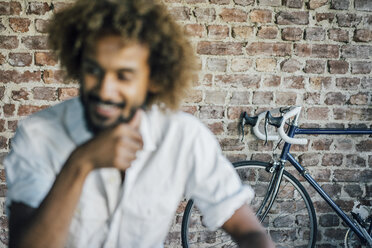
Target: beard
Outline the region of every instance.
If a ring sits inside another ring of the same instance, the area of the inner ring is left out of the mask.
[[[143,105],[132,107],[128,116],[120,115],[117,119],[112,122],[108,124],[104,124],[104,118],[98,122],[93,121],[93,116],[92,118],[93,113],[91,108],[92,104],[96,105],[97,104],[103,104],[119,108],[122,113],[127,104],[126,102],[115,102],[102,100],[100,97],[92,93],[84,93],[81,86],[80,91],[80,99],[82,103],[84,111],[84,116],[87,129],[95,135],[103,131],[114,127],[122,123],[127,123],[131,121],[135,114],[137,110],[141,108],[144,109],[145,103]]]

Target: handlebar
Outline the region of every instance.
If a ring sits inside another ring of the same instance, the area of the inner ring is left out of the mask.
[[[255,134],[259,139],[264,140],[278,140],[280,136],[285,142],[293,144],[307,144],[307,139],[301,138],[291,138],[287,136],[285,129],[284,131],[284,126],[287,120],[295,116],[294,123],[297,123],[301,110],[301,106],[290,106],[292,107],[279,108],[268,111],[263,112],[258,115],[254,117],[249,117],[245,111],[242,116],[243,119],[242,122],[242,127],[246,123],[253,126],[253,130]],[[269,135],[267,131],[267,126],[268,124],[272,125],[278,128],[279,135]],[[265,120],[265,135],[260,131],[259,127],[262,120]],[[281,114],[281,117],[273,117],[272,114]]]

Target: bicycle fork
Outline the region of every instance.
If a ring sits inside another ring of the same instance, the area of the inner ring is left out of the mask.
[[[267,192],[262,203],[257,212],[256,215],[260,222],[263,222],[271,208],[278,194],[282,178],[284,171],[284,165],[280,162],[274,161],[272,165],[269,169],[269,171],[272,175]],[[265,210],[265,208],[266,204],[267,206]]]

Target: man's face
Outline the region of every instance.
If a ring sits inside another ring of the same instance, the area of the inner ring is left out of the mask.
[[[81,91],[82,99],[88,124],[93,131],[100,131],[113,126],[121,122],[127,122],[132,118],[135,111],[145,103],[150,84],[150,68],[148,64],[149,50],[148,48],[138,43],[130,43],[123,46],[123,42],[119,36],[110,35],[102,37],[98,40],[93,54],[89,53],[85,54],[82,63],[82,74]]]

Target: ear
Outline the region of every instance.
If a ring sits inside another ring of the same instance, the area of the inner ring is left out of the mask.
[[[152,80],[150,80],[148,88],[148,91],[151,93],[157,93],[161,91],[161,86],[157,84]]]

